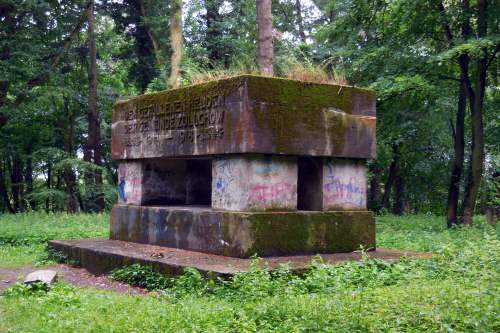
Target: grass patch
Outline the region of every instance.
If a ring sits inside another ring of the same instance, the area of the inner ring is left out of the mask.
[[[384,216],[377,217],[378,239],[379,246],[422,251],[432,250],[435,254],[431,260],[403,260],[391,263],[368,259],[332,267],[317,260],[311,270],[301,275],[293,274],[285,267],[275,272],[261,269],[255,261],[251,272],[239,274],[228,280],[206,279],[195,270],[188,270],[184,276],[170,279],[160,276],[148,268],[136,265],[113,272],[114,278],[157,291],[145,296],[121,295],[109,292],[77,288],[58,282],[52,289],[30,290],[18,285],[0,297],[0,332],[7,332],[240,332],[500,332],[500,263],[498,230],[486,225],[479,218],[474,228],[446,229],[443,218],[430,216],[402,217]]]
[[[30,265],[36,265],[41,266],[55,262],[45,252],[46,245],[49,240],[60,239],[97,238],[104,237],[108,237],[109,229],[109,215],[105,214],[81,214],[71,215],[63,213],[50,214],[38,213],[24,213],[26,214],[8,215],[10,214],[0,215],[0,267],[7,268],[12,268]]]

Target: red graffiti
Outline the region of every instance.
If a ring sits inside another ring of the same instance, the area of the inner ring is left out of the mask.
[[[269,185],[262,185],[260,184],[251,186],[250,191],[250,200],[254,202],[266,202],[282,200],[289,198],[293,191],[293,185],[285,182],[280,182],[280,183]]]

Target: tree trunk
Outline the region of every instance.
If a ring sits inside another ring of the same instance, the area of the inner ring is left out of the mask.
[[[11,190],[13,202],[14,210],[16,213],[22,211],[23,206],[22,205],[23,180],[22,174],[22,170],[23,164],[19,156],[14,156],[12,160],[11,177]]]
[[[28,150],[28,155],[26,161],[25,175],[24,177],[26,184],[26,193],[30,207],[31,210],[36,210],[36,200],[34,200],[32,196],[33,192],[33,172],[32,159],[31,155],[32,153],[32,149],[30,146]]]
[[[67,166],[64,171],[64,178],[66,185],[66,193],[68,197],[66,209],[68,213],[75,213],[78,209],[77,195],[76,176],[74,171],[71,166]],[[65,112],[67,116],[67,127],[66,131],[67,135],[65,142],[65,147],[68,154],[71,158],[74,158],[74,131],[75,133],[74,125],[75,119],[73,110],[69,107],[69,100],[67,96],[63,96]]]
[[[273,31],[271,5],[271,0],[256,0],[257,17],[257,21],[259,40],[259,56],[258,60],[261,75],[274,76],[273,65],[273,59],[274,55],[273,48]]]
[[[476,201],[483,175],[485,154],[484,149],[484,132],[483,115],[484,97],[486,84],[488,59],[486,50],[483,50],[484,55],[477,60],[477,64],[475,86],[474,92],[469,94],[470,107],[471,111],[472,137],[472,142],[471,155],[464,195],[462,214],[462,220],[465,225],[472,225]],[[484,37],[487,32],[486,30],[487,0],[477,0],[477,16],[478,38]]]
[[[397,172],[398,164],[398,146],[394,143],[392,147],[393,153],[393,158],[390,165],[389,170],[388,178],[384,188],[384,192],[382,202],[382,208],[388,209],[389,207],[389,201],[391,192]]]
[[[382,168],[376,163],[372,168],[371,166],[372,177],[370,181],[369,202],[369,206],[370,210],[376,212],[380,211],[381,206],[380,199],[381,194],[380,191],[380,178],[382,174]]]
[[[1,165],[0,168],[0,194],[2,198],[4,206],[5,206],[10,213],[15,213],[14,208],[12,207],[5,182],[5,178],[3,170],[3,165]]]
[[[394,193],[394,197],[393,214],[398,215],[403,215],[405,209],[404,190],[404,184],[403,179],[400,173],[400,169],[399,166],[397,169],[397,173],[395,177],[394,185],[395,189]]]
[[[466,88],[464,82],[461,82],[459,87],[458,102],[458,107],[456,115],[455,128],[453,132],[454,144],[454,162],[449,185],[447,208],[447,225],[450,227],[459,223],[458,214],[458,206],[460,191],[460,182],[463,172],[465,139],[464,138],[464,122],[467,102],[466,95]]]
[[[98,166],[102,166],[101,155],[101,145],[100,122],[97,106],[97,69],[96,58],[97,54],[94,29],[94,1],[92,0],[88,10],[88,30],[89,60],[88,77],[89,85],[88,108],[88,146],[93,152],[93,162]],[[100,211],[104,210],[105,203],[102,191],[102,170],[97,170],[94,175],[95,187],[95,202],[97,210]]]
[[[302,43],[304,43],[306,42],[306,38],[304,28],[300,0],[296,0],[295,3],[296,14],[298,29],[300,38]]]
[[[171,5],[171,13],[170,32],[171,46],[172,50],[171,59],[171,71],[170,75],[169,84],[171,88],[178,88],[180,85],[180,68],[182,57],[183,40],[182,31],[182,0],[172,0]]]
[[[7,122],[8,119],[6,115],[2,113],[0,113],[0,128],[4,126]]]
[[[50,162],[48,162],[47,167],[47,174],[46,187],[48,191],[50,191],[52,186],[52,163]],[[49,196],[48,195],[45,201],[45,209],[46,213],[49,213],[50,212],[51,202],[51,197]]]
[[[145,7],[144,0],[138,0],[138,3],[142,18],[142,22],[150,40],[152,44],[157,66],[160,72],[160,74],[166,85],[167,82],[167,74],[165,70],[165,60],[161,52],[160,42],[159,42],[158,38],[151,28],[147,21],[147,16]]]

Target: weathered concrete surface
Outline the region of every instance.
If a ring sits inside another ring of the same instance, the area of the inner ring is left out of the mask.
[[[244,153],[253,153],[364,158],[374,158],[376,154],[375,129],[375,96],[373,91],[345,86],[310,83],[283,79],[244,75],[228,79],[209,82],[193,86],[140,96],[115,104],[112,125],[112,158],[117,159],[131,159],[161,157],[174,157]]]
[[[65,253],[73,260],[79,262],[81,266],[95,274],[107,273],[116,268],[137,263],[152,266],[155,270],[168,275],[174,275],[183,274],[184,268],[193,267],[206,274],[213,273],[220,275],[229,275],[250,270],[251,259],[246,259],[222,256],[166,247],[113,240],[95,239],[80,240],[50,241],[49,246]],[[277,268],[284,264],[289,264],[293,270],[304,270],[310,267],[314,255],[267,257],[260,260],[262,267]],[[431,253],[421,253],[383,249],[366,252],[369,257],[388,261],[397,260],[403,257],[425,259],[431,258]],[[346,261],[361,260],[361,253],[357,252],[326,254],[320,255],[324,263],[331,264],[337,264]]]
[[[210,205],[211,195],[211,160],[179,159],[162,159],[161,158],[137,161],[120,161],[119,166],[119,184],[118,189],[119,199],[119,203],[123,204],[138,205],[168,205],[201,204]]]
[[[214,159],[212,166],[212,208],[219,209],[237,211],[276,210],[296,210],[297,206],[297,159],[293,157],[245,154],[247,155],[227,155]]]
[[[367,211],[345,212],[310,212],[306,211],[284,212],[236,212],[212,210],[208,208],[182,207],[154,207],[117,205],[112,209],[110,235],[111,239],[151,244],[237,257],[249,257],[255,254],[262,256],[321,253],[349,252],[359,249],[360,245],[366,248],[375,248],[375,225],[372,213]]]
[[[367,192],[366,188],[367,178],[367,170],[365,160],[360,160],[333,158],[325,158],[323,169],[323,183],[322,190],[323,210],[327,211],[348,210],[367,210]]]

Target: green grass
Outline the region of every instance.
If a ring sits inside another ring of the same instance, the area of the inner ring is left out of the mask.
[[[474,228],[445,229],[443,217],[423,216],[396,217],[384,216],[377,218],[378,246],[423,251],[433,251],[436,255],[430,260],[403,260],[390,264],[375,260],[348,263],[333,267],[316,262],[313,269],[302,275],[291,274],[286,268],[273,273],[254,265],[252,272],[237,275],[231,280],[206,280],[193,269],[180,277],[161,284],[161,290],[145,296],[120,295],[116,293],[79,288],[59,283],[49,291],[17,286],[8,290],[0,299],[0,332],[244,332],[496,332],[500,331],[500,249],[499,232],[478,219]],[[89,236],[107,232],[107,216],[88,217]],[[65,227],[59,225],[58,238],[73,238],[71,223]],[[53,220],[42,218],[37,221],[39,230],[46,230],[52,223],[57,225],[57,214]],[[35,232],[20,230],[20,234],[31,234],[37,239]],[[12,253],[19,246],[5,245]],[[0,217],[0,236],[4,227],[2,223],[5,217]],[[149,271],[143,270],[141,274],[153,277]],[[30,229],[30,221],[24,221],[24,227]],[[74,221],[84,221],[86,217],[79,216]],[[81,232],[80,226],[75,226],[76,232]]]
[[[83,214],[71,215],[62,213],[54,214],[32,213],[9,215],[0,215],[0,267],[7,267],[12,268],[30,265],[40,264],[45,255],[44,249],[48,240],[108,237],[109,229],[109,216],[106,214]]]

